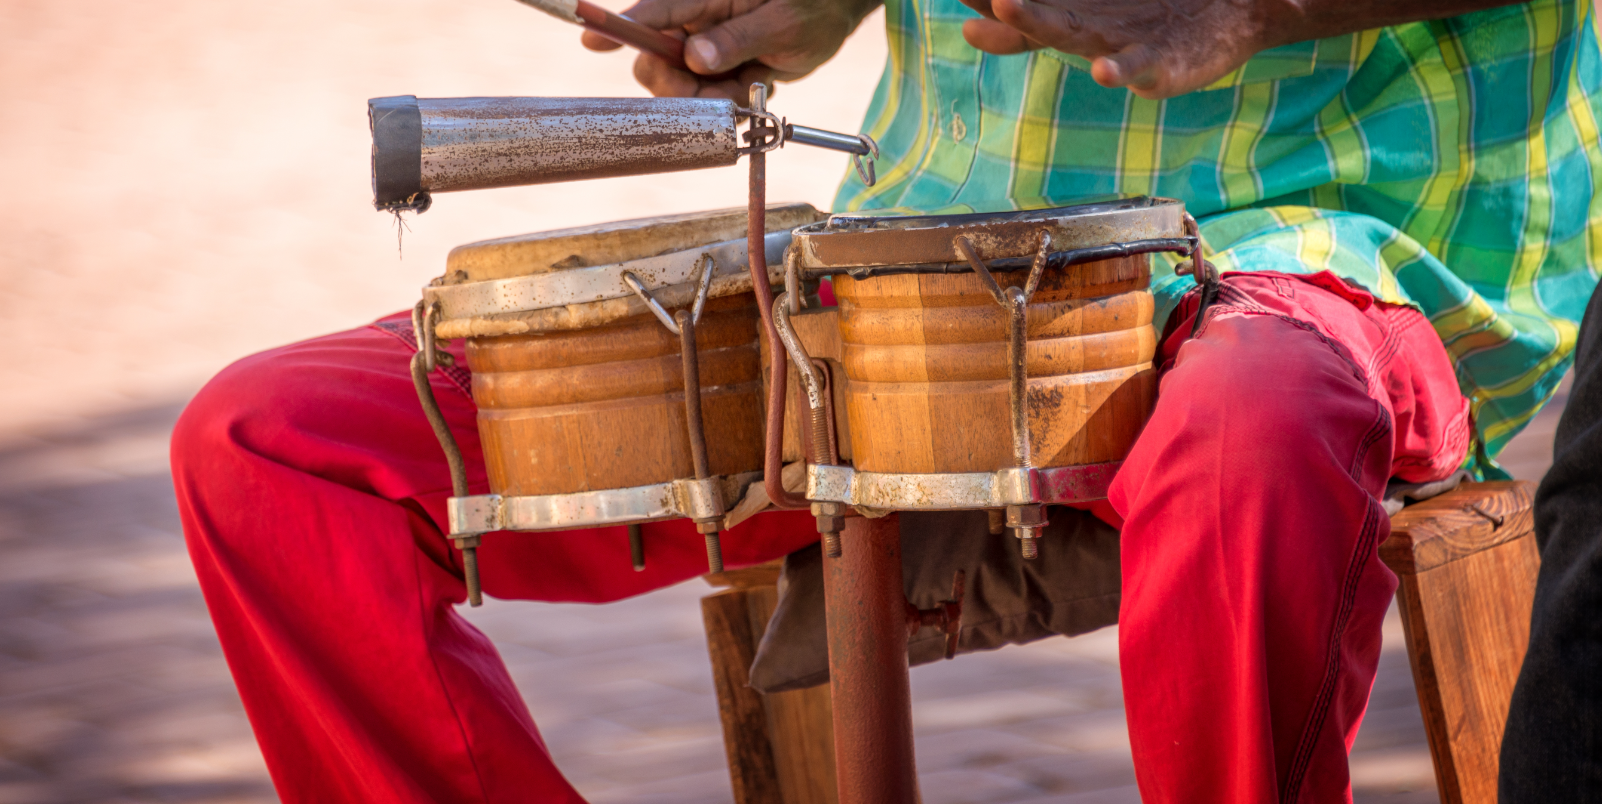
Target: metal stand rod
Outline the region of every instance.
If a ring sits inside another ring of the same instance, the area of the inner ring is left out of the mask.
[[[911,705],[907,658],[907,602],[903,590],[899,516],[895,514],[873,519],[854,517],[847,520],[844,539],[850,544],[842,557],[826,560],[826,608],[835,753],[839,804],[915,804],[919,801],[912,730]]]

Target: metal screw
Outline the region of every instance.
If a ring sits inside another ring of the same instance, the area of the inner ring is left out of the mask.
[[[817,521],[818,531],[821,535],[825,555],[830,558],[839,558],[842,554],[840,533],[844,528],[844,520],[845,506],[837,502],[813,502],[810,507]]]

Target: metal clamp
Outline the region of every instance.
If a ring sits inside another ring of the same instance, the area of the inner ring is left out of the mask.
[[[1196,337],[1202,327],[1207,309],[1217,300],[1220,283],[1220,271],[1202,256],[1203,249],[1199,226],[1191,213],[1186,213],[1183,218],[1186,234],[1193,242],[1190,265],[1183,263],[1177,266],[1174,272],[1178,275],[1191,275],[1199,288],[1199,303],[1194,316],[1193,325],[1188,337]]]
[[[1042,468],[1011,467],[990,472],[958,473],[879,473],[858,471],[849,466],[809,465],[806,492],[810,500],[894,511],[973,510],[1083,503],[1107,498],[1108,489],[1122,462],[1113,462]],[[1045,519],[1033,527],[1045,526]]]
[[[455,320],[594,303],[628,297],[637,292],[622,275],[629,273],[646,292],[668,293],[684,299],[683,286],[696,281],[710,259],[714,264],[712,287],[722,295],[744,289],[749,282],[747,239],[743,238],[709,244],[696,251],[680,251],[632,260],[547,273],[430,286],[424,289],[424,300],[440,303],[442,320]],[[766,262],[778,265],[790,241],[790,231],[767,232],[762,242]]]
[[[446,504],[453,538],[475,537],[483,533],[498,531],[542,531],[591,528],[675,518],[689,518],[693,520],[722,519],[725,499],[742,497],[747,486],[760,480],[762,473],[750,472],[737,475],[678,480],[635,487],[546,495],[506,496],[492,494],[449,498]]]
[[[1027,358],[1027,316],[1029,300],[1038,287],[1046,266],[1052,243],[1051,231],[1043,230],[1039,235],[1040,243],[1024,288],[1012,287],[1002,289],[966,235],[954,238],[955,247],[969,263],[997,302],[1008,312],[1009,322],[1007,351],[1009,366],[1009,404],[1011,433],[1016,468],[1030,469],[1032,460],[1029,427],[1025,405],[1028,395],[1026,362]],[[1033,560],[1038,555],[1037,540],[1046,522],[1045,512],[1040,504],[1012,503],[1006,506],[1006,522],[1020,540],[1022,557]]]

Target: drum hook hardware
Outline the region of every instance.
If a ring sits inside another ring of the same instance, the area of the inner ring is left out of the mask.
[[[689,445],[697,484],[694,491],[706,497],[706,506],[713,514],[693,518],[699,531],[704,535],[710,572],[723,572],[723,563],[719,533],[725,512],[719,485],[711,473],[703,423],[699,363],[695,332],[706,303],[715,267],[712,259],[705,254],[692,310],[678,310],[672,318],[648,292],[632,272],[622,273],[623,279],[646,303],[653,313],[669,331],[679,336]]]
[[[815,465],[833,465],[836,453],[831,435],[833,414],[824,377],[819,365],[807,354],[790,321],[790,299],[795,291],[789,289],[774,299],[773,318],[775,329],[803,383],[809,409],[810,435]],[[840,558],[842,550],[840,534],[844,527],[845,506],[836,501],[811,501],[810,508],[816,520],[826,557]],[[775,372],[784,371],[783,367],[776,367]]]
[[[1024,288],[1012,287],[1005,289],[1000,286],[967,237],[961,235],[953,239],[956,247],[968,261],[994,298],[1007,312],[1009,317],[1008,344],[1010,422],[1016,468],[1030,470],[1032,462],[1029,428],[1025,407],[1028,396],[1026,361],[1028,303],[1038,287],[1051,250],[1051,232],[1043,231],[1040,235],[1040,243]],[[1040,504],[1021,505],[1013,504],[1005,508],[1006,523],[1020,540],[1022,557],[1028,560],[1036,558],[1038,552],[1037,541],[1047,521],[1044,506]]]
[[[1199,304],[1194,316],[1193,325],[1188,337],[1195,338],[1200,331],[1208,308],[1216,301],[1220,286],[1220,273],[1217,268],[1203,257],[1203,243],[1198,225],[1195,219],[1190,213],[1186,213],[1183,220],[1186,235],[1192,243],[1191,260],[1190,265],[1183,263],[1177,266],[1175,271],[1177,275],[1192,275],[1199,288]]]
[[[468,498],[469,490],[464,462],[460,449],[443,416],[428,377],[440,364],[451,365],[454,361],[450,354],[437,349],[434,328],[440,313],[438,303],[419,301],[414,307],[412,317],[418,348],[411,361],[411,376],[426,417],[446,457],[452,483],[453,497]],[[459,532],[453,520],[449,536],[462,554],[464,577],[469,605],[478,607],[483,603],[477,560],[477,548],[481,542],[479,533]]]
[[[752,128],[741,137],[750,144],[737,150],[738,154],[750,156],[783,148],[787,141],[846,153],[851,156],[854,168],[866,186],[872,187],[877,183],[874,163],[879,157],[877,141],[864,134],[850,135],[789,123],[787,119],[766,111],[763,104],[753,100],[751,107],[736,107],[736,114],[752,121]]]
[[[681,328],[675,317],[672,317],[650,293],[641,280],[632,271],[624,271],[621,275],[622,281],[642,300],[657,319],[671,332],[676,335],[681,335]],[[699,322],[708,296],[716,266],[710,255],[704,254],[701,259],[701,266],[698,277],[696,293],[691,313],[693,325]]]
[[[799,276],[798,259],[797,253],[795,248],[788,246],[784,255],[784,284],[789,313],[794,314],[799,312],[807,306],[805,295],[800,292],[801,281]]]
[[[875,162],[879,157],[878,147],[876,142],[866,135],[858,134],[858,138],[868,150],[870,158],[866,166],[862,154],[854,154],[852,158],[854,167],[866,187],[873,187],[876,183]]]

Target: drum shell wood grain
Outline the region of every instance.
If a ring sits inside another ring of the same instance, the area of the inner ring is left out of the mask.
[[[467,353],[473,376],[473,391],[491,492],[506,495],[544,495],[645,485],[694,476],[687,434],[679,339],[649,314],[591,329],[469,339]],[[709,300],[697,333],[703,412],[711,473],[719,476],[763,469],[763,389],[758,350],[756,302],[751,294]]]
[[[847,405],[855,467],[861,471],[907,473],[990,471],[1014,465],[1008,405],[1007,316],[975,274],[903,274],[856,280],[838,275],[833,282],[839,303]],[[1035,467],[1048,467],[1123,460],[1150,412],[1156,392],[1149,258],[1144,255],[1083,264],[1045,275],[1027,310],[1027,409]],[[996,275],[1004,287],[1024,285],[1026,271]]]

